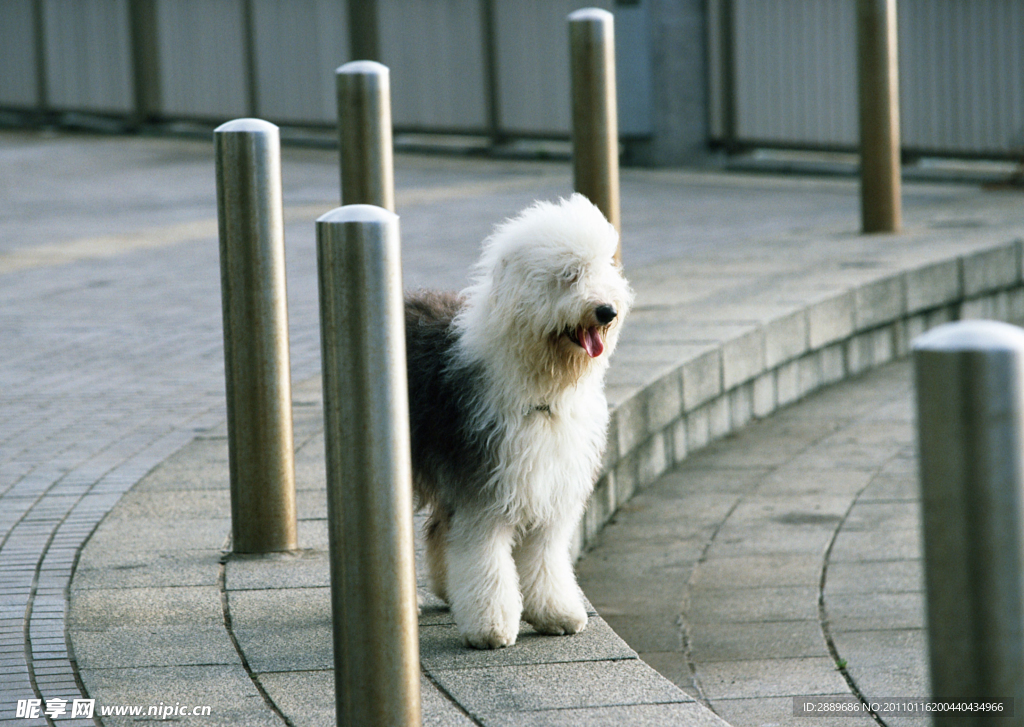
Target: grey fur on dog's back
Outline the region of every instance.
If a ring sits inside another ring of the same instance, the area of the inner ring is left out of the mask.
[[[455,292],[426,291],[408,295],[405,303],[407,364],[410,411],[411,444],[416,493],[422,504],[430,504],[451,513],[460,501],[476,499],[481,491],[466,491],[466,483],[484,483],[493,464],[486,444],[490,431],[471,431],[467,425],[472,418],[468,415],[483,384],[480,368],[457,366],[451,354],[458,337],[451,324],[463,305],[463,298]]]

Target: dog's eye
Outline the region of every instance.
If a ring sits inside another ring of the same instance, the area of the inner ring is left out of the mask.
[[[571,285],[577,282],[580,277],[580,271],[576,269],[568,269],[560,272],[559,278],[562,283],[566,285]]]

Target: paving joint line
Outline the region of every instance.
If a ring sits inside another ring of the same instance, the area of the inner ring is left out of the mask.
[[[707,697],[701,680],[698,675],[697,663],[693,656],[692,648],[691,625],[685,616],[685,609],[681,609],[677,617],[677,622],[681,628],[682,644],[682,652],[690,674],[691,682],[698,695],[698,700],[710,710],[718,714],[711,702]],[[723,516],[715,525],[711,533],[705,542],[698,557],[694,562],[695,569],[701,564],[707,562],[707,554],[721,530],[740,505],[745,495],[750,493],[742,493],[730,507]],[[830,435],[830,433],[824,433],[793,454],[794,457],[810,449]],[[775,410],[767,416],[771,417],[798,403],[799,399]],[[775,465],[767,469],[767,473],[775,473],[782,465]],[[689,598],[689,589],[687,589],[687,601]]]
[[[479,727],[484,727],[484,722],[455,699],[455,698],[447,688],[434,676],[432,672],[424,668],[421,662],[420,668],[421,673],[438,691],[443,696],[447,702],[453,706],[456,711],[464,716]]]
[[[226,587],[226,566],[231,554],[230,549],[224,549],[219,560],[217,582],[224,625],[233,647],[240,658],[243,669],[261,696],[267,707],[288,727],[296,727],[292,721],[285,715],[271,697],[253,671],[247,657],[238,640],[234,631],[229,599],[229,594]]]
[[[878,472],[883,468],[884,463],[874,475],[855,495],[841,518],[837,523],[822,558],[822,566],[818,586],[818,620],[828,651],[834,662],[836,669],[842,676],[854,696],[858,699],[875,722],[882,727],[888,727],[887,723],[871,707],[869,702],[848,670],[845,661],[840,654],[831,631],[831,626],[825,601],[825,589],[832,550],[843,526],[863,494],[878,476]],[[885,462],[890,462],[897,458],[899,454],[893,454]]]

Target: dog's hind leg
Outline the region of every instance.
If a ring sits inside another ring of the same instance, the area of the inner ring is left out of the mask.
[[[469,646],[481,649],[490,649],[513,645],[518,635],[522,606],[515,563],[512,557],[514,530],[510,525],[489,514],[457,512],[450,517],[447,554],[447,588],[451,609],[463,640]]]
[[[575,519],[555,524],[547,523],[536,526],[525,533],[514,553],[522,589],[524,605],[523,618],[540,633],[557,635],[577,633],[585,628],[588,618],[581,592],[577,584],[570,555],[570,543]]]
[[[447,587],[447,543],[449,532],[449,517],[447,513],[435,506],[428,520],[425,533],[426,549],[426,560],[432,588],[435,594],[444,601],[448,602]]]

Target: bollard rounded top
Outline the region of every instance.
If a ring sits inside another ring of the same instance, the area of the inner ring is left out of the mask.
[[[275,124],[258,118],[239,118],[222,124],[215,129],[213,133],[253,133],[274,134],[278,133],[279,129]]]
[[[610,12],[600,8],[588,7],[590,8],[584,8],[574,11],[568,15],[569,22],[613,22],[615,16]]]
[[[364,60],[356,60],[344,64],[336,69],[336,74],[369,75],[389,75],[389,67],[376,61]]]
[[[912,350],[948,352],[975,351],[1024,351],[1024,329],[1004,322],[985,320],[968,320],[943,324],[915,338],[912,343]]]
[[[338,207],[320,216],[315,222],[320,223],[370,223],[385,224],[398,220],[399,216],[392,212],[376,205],[362,204],[353,204]]]

